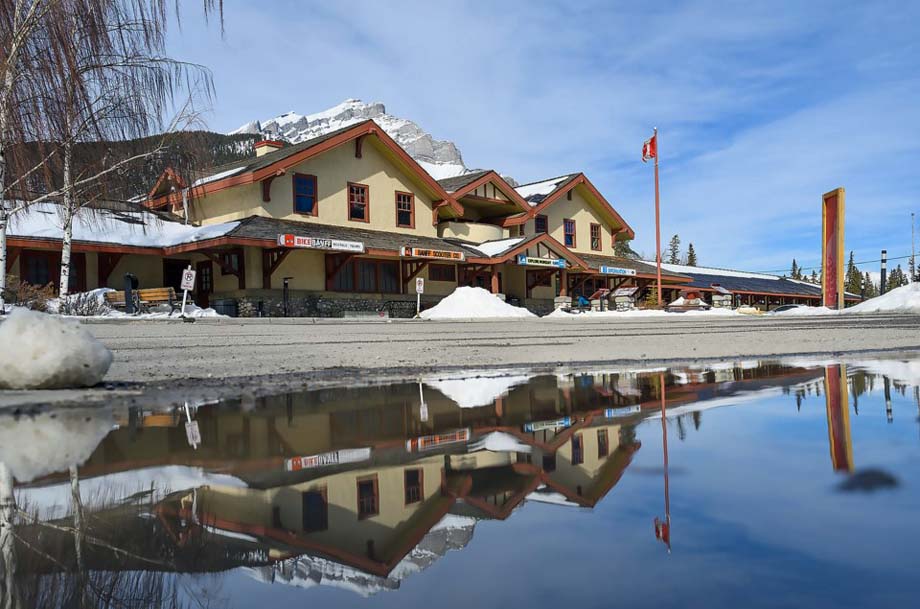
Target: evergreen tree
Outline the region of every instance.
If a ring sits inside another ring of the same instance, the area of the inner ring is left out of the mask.
[[[791,272],[791,279],[801,279],[801,273],[798,265],[794,257],[792,261]]]
[[[855,263],[853,250],[850,254],[845,277],[845,290],[853,294],[860,294],[862,290],[862,286],[863,278],[862,274],[858,269]]]
[[[811,283],[816,284],[820,283],[819,280],[818,276],[817,271],[813,269],[811,275],[810,279]]]
[[[631,248],[631,240],[625,240],[621,241],[616,241],[613,248],[615,256],[633,259],[639,259],[642,257],[636,251]]]
[[[686,266],[697,266],[697,257],[692,243],[689,243],[686,258]]]
[[[899,264],[896,268],[891,271],[888,276],[887,287],[888,291],[901,287],[907,284],[907,279],[906,275]]]
[[[671,264],[680,264],[680,237],[676,234],[672,236],[669,244],[667,261]]]
[[[865,298],[873,298],[879,295],[879,291],[877,287],[871,279],[870,273],[866,272],[864,277],[865,293]]]

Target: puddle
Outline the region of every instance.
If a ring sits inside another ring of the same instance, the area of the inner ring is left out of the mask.
[[[920,360],[881,360],[862,362],[738,362],[702,369],[594,370],[572,374],[443,376],[384,386],[327,389],[160,411],[102,408],[45,411],[33,416],[0,413],[0,596],[20,607],[102,605],[114,607],[304,605],[347,607],[362,604],[406,607],[593,606],[707,606],[883,606],[913,602],[920,501]]]

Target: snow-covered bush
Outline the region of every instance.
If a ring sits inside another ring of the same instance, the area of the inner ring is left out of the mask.
[[[60,299],[57,308],[57,313],[62,315],[87,317],[92,316],[99,316],[107,314],[112,310],[107,304],[103,293],[95,291],[69,295]]]
[[[20,308],[16,308],[0,325],[0,389],[47,389],[91,386],[100,382],[112,363],[112,353],[76,321]]]
[[[42,286],[34,285],[20,280],[17,276],[11,275],[7,275],[6,282],[7,287],[3,294],[4,301],[10,303],[36,311],[47,311],[49,300],[53,299],[55,295],[54,287],[52,283]]]

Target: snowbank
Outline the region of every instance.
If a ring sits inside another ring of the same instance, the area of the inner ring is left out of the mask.
[[[99,444],[116,425],[111,409],[65,409],[28,416],[0,415],[0,462],[4,462],[18,482],[27,483],[35,479],[52,473],[65,471],[72,466],[80,465],[88,459]]]
[[[901,313],[920,313],[920,283],[915,282],[892,290],[883,295],[867,300],[843,311],[846,313],[896,312]]]
[[[177,319],[183,317],[179,311],[169,312],[146,313],[134,315],[127,314],[123,311],[114,310],[102,317],[105,318],[121,318],[134,320],[155,319]],[[185,308],[185,316],[193,318],[226,318],[228,316],[217,313],[213,308],[201,308],[194,304],[187,304]]]
[[[513,387],[526,383],[531,376],[513,376],[477,377],[428,380],[424,381],[426,385],[436,389],[456,403],[461,408],[473,408],[495,404],[495,400],[506,395]]]
[[[692,316],[735,316],[740,314],[735,311],[722,308],[712,308],[712,309],[700,311],[672,312],[657,310],[605,311],[591,311],[580,313],[568,313],[559,308],[544,317],[544,319],[570,319],[597,318],[625,320],[648,317],[666,317],[674,319]]]
[[[784,311],[771,313],[775,315],[787,317],[798,316],[831,315],[838,314],[838,311],[822,306],[803,306]]]
[[[420,316],[424,319],[435,320],[464,319],[528,318],[537,317],[525,308],[517,307],[508,304],[486,290],[476,287],[460,287],[435,306],[422,312]]]
[[[48,389],[91,386],[100,382],[110,367],[113,358],[112,353],[77,322],[46,314],[16,308],[0,326],[0,389]]]
[[[532,447],[523,443],[516,437],[505,432],[496,431],[489,433],[473,443],[469,444],[469,451],[474,452],[484,450],[495,452],[520,452],[529,453],[532,451]]]

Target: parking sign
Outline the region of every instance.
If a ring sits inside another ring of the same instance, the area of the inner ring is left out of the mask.
[[[182,276],[180,287],[180,289],[185,290],[193,291],[195,289],[196,271],[189,268],[184,270]]]
[[[417,294],[423,294],[424,292],[424,279],[420,277],[416,279],[416,290]]]

